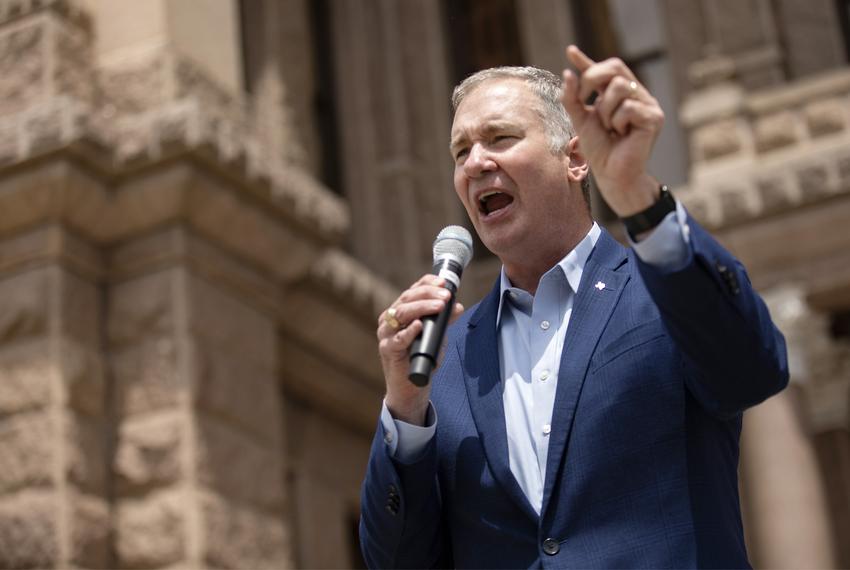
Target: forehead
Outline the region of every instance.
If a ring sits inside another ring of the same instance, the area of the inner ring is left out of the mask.
[[[455,114],[452,127],[452,139],[461,136],[464,132],[498,122],[539,122],[540,118],[536,110],[540,105],[537,96],[523,80],[514,78],[488,80],[477,86],[464,97]]]

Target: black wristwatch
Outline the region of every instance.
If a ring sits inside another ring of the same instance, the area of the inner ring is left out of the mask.
[[[671,212],[675,211],[676,207],[676,203],[667,186],[662,184],[660,187],[660,195],[656,202],[646,209],[630,216],[621,219],[627,231],[633,239],[641,233],[645,232],[654,228]]]

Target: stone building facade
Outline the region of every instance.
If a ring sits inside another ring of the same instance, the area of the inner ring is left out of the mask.
[[[431,240],[442,225],[465,222],[451,188],[448,96],[453,83],[473,69],[496,64],[533,64],[559,72],[564,44],[577,41],[595,57],[623,56],[662,101],[669,119],[652,165],[690,210],[745,262],[790,342],[793,387],[746,414],[741,463],[742,499],[753,564],[771,568],[850,567],[850,81],[847,3],[830,0],[573,0],[0,0],[0,568],[219,568],[357,567],[356,532],[359,487],[383,389],[374,340],[375,316],[429,264]],[[481,295],[498,271],[497,260],[480,251],[463,284],[466,303]],[[597,217],[619,232],[604,204],[595,198]]]

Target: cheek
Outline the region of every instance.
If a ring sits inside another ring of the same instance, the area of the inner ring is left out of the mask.
[[[458,169],[455,169],[454,178],[453,180],[455,192],[465,208],[468,208],[468,185],[466,179]]]

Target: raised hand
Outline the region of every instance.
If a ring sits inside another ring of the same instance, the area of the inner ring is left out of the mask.
[[[623,217],[639,212],[652,205],[658,195],[659,183],[646,172],[646,165],[664,120],[664,115],[656,99],[640,84],[632,71],[618,57],[596,63],[575,46],[571,45],[566,50],[567,59],[572,63],[581,75],[568,70],[563,71],[564,89],[562,102],[579,136],[580,146],[590,165],[600,191],[608,204],[618,216]]]

